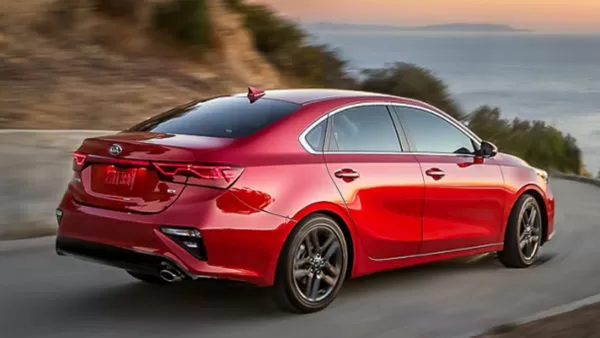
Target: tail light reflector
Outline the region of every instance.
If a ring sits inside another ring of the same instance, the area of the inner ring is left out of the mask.
[[[193,255],[198,259],[206,261],[207,259],[207,255],[206,250],[203,239],[199,231],[199,230],[193,228],[171,227],[162,227],[159,229],[171,239],[181,246],[187,251]]]
[[[76,152],[74,153],[73,154],[73,162],[72,164],[73,170],[77,172],[81,170],[83,167],[87,158],[87,156],[88,155]]]

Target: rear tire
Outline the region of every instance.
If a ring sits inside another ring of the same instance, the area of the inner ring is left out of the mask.
[[[498,253],[498,258],[503,265],[509,268],[526,268],[531,266],[537,261],[541,249],[543,229],[543,225],[541,209],[535,197],[529,194],[523,194],[516,202],[509,218],[505,235],[503,251]]]
[[[285,244],[280,257],[275,280],[274,293],[274,299],[279,308],[287,312],[298,313],[310,313],[319,311],[329,306],[336,297],[343,284],[348,267],[348,250],[344,235],[339,225],[330,217],[320,214],[314,214],[301,221],[299,225],[293,230]]]
[[[128,274],[138,280],[142,281],[146,283],[157,285],[164,285],[169,283],[165,281],[158,276],[140,273],[131,271],[127,271]]]

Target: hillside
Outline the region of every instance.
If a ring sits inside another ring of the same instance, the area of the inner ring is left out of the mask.
[[[219,0],[207,0],[208,10],[214,35],[219,37],[217,46],[198,56],[192,51],[184,52],[172,42],[148,32],[150,6],[160,1],[154,0],[142,1],[134,20],[109,18],[94,11],[92,0],[1,0],[0,5],[0,128],[75,128],[96,129],[119,128],[191,99],[245,90],[248,85],[257,85],[267,88],[276,88],[285,85],[277,71],[255,50],[251,36],[244,27],[239,15],[233,13]]]

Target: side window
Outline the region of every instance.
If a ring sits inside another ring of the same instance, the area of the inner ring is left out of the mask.
[[[375,105],[371,106],[364,106],[351,108],[335,114],[331,119],[331,134],[330,138],[329,151],[334,152],[400,152],[401,148],[393,121],[386,107],[382,105]]]
[[[324,141],[325,137],[326,125],[327,120],[325,119],[310,130],[310,132],[306,134],[305,139],[308,145],[315,151],[319,152],[323,151]]]
[[[450,123],[442,118],[436,115],[420,109],[403,107],[394,108],[401,114],[403,124],[411,141],[413,151],[427,153],[444,153],[471,154],[475,151],[472,140],[466,134]]]

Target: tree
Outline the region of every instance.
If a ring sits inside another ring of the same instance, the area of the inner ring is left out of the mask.
[[[360,85],[361,90],[407,97],[423,101],[436,107],[444,111],[450,115],[460,120],[464,120],[466,116],[462,111],[458,104],[453,100],[445,83],[428,70],[412,64],[399,62],[380,69],[367,69],[362,72],[364,78]]]
[[[499,107],[483,106],[469,114],[465,113],[451,95],[445,83],[428,70],[413,64],[398,62],[379,68],[362,70],[360,80],[348,74],[347,62],[341,58],[339,52],[326,45],[311,45],[306,42],[308,34],[294,22],[279,16],[264,5],[249,4],[242,0],[225,0],[229,7],[242,15],[246,27],[252,34],[257,48],[281,73],[293,75],[312,86],[347,88],[394,95],[420,100],[436,107],[463,122],[468,122],[469,127],[483,138],[496,144],[502,152],[509,153],[522,158],[530,164],[543,169],[579,174],[583,172],[582,154],[575,138],[569,134],[565,135],[560,131],[542,121],[532,121],[516,118],[512,120],[504,119]]]

